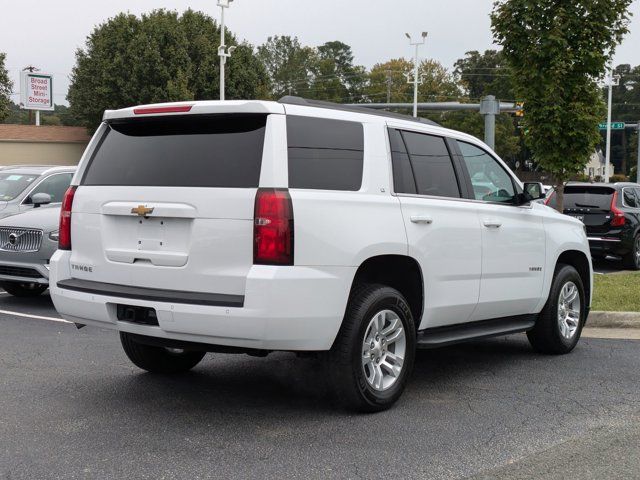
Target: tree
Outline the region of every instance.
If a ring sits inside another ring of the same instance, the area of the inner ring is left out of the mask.
[[[403,58],[398,58],[374,65],[369,74],[369,83],[366,89],[366,97],[373,102],[385,102],[390,92],[390,102],[408,102],[413,101],[413,84],[408,84],[406,74],[413,75],[413,63]],[[435,60],[428,59],[421,62],[419,70],[422,81],[418,89],[419,101],[447,101],[459,99],[460,90],[454,78],[444,66]]]
[[[555,0],[497,0],[491,16],[493,36],[503,46],[503,54],[513,73],[516,94],[526,105],[525,124],[529,133],[524,137],[537,162],[556,179],[557,209],[563,211],[564,184],[572,176],[582,171],[600,138],[597,124],[604,116],[604,101],[595,80],[602,75],[615,49],[628,29],[630,15],[628,9],[632,0],[574,0],[570,2]]]
[[[493,50],[487,50],[483,53],[472,51],[466,52],[465,57],[456,61],[454,65],[454,74],[466,91],[470,99],[478,100],[487,95],[493,95],[500,100],[515,100],[513,77],[501,51]]]
[[[219,94],[219,71],[217,51],[219,44],[220,31],[215,21],[203,13],[188,10],[181,15],[172,11],[156,10],[139,18],[134,15],[121,13],[95,28],[88,38],[84,49],[78,49],[67,98],[70,103],[71,115],[90,129],[96,128],[105,109],[114,109],[139,104],[171,101],[216,99]],[[228,61],[227,82],[227,98],[254,98],[266,95],[268,79],[262,63],[256,58],[251,47],[245,44],[240,45],[232,34],[228,32],[225,43],[239,47]]]
[[[10,95],[12,91],[13,84],[9,77],[9,75],[5,65],[6,54],[0,51],[0,123],[9,116],[11,102]]]
[[[277,99],[285,95],[295,95],[305,97],[309,97],[312,82],[318,59],[316,50],[311,47],[302,46],[297,37],[283,36],[268,37],[266,43],[258,47],[257,56],[264,66],[270,78],[272,98]]]
[[[331,41],[317,47],[317,62],[314,68],[314,75],[310,92],[310,98],[331,101],[339,103],[356,102],[362,101],[367,78],[365,67],[353,65],[354,57],[350,46],[339,41]]]

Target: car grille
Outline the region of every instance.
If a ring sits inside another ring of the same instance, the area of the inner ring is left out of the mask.
[[[40,249],[43,234],[42,230],[21,228],[1,227],[0,230],[0,250],[4,251],[21,252],[34,252]]]
[[[32,278],[41,278],[42,276],[39,272],[34,269],[30,268],[17,267],[13,266],[0,265],[0,275],[19,277]]]

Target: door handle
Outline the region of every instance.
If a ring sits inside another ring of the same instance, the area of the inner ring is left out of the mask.
[[[488,228],[498,229],[502,226],[502,222],[498,220],[492,219],[485,219],[483,222],[484,226]]]
[[[415,215],[410,217],[410,219],[412,223],[421,224],[431,224],[433,223],[433,219],[429,216],[428,216]]]

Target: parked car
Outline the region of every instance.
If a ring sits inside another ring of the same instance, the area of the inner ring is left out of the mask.
[[[56,308],[66,320],[119,330],[123,349],[136,366],[152,372],[181,372],[196,366],[207,352],[265,354],[275,350],[313,353],[322,359],[335,396],[354,410],[373,411],[388,408],[399,398],[410,375],[416,348],[432,348],[484,337],[525,332],[537,351],[558,354],[570,352],[577,344],[590,307],[593,271],[583,223],[532,201],[543,196],[541,184],[521,184],[500,158],[477,138],[405,116],[287,97],[278,101],[211,101],[144,106],[106,112],[62,203],[59,249],[52,258],[50,292]],[[482,172],[478,190],[471,177]]]
[[[602,258],[608,255],[616,256],[621,258],[625,267],[636,270],[640,270],[640,185],[636,183],[621,182],[612,184],[596,183],[570,183],[565,187],[564,198],[564,213],[577,218],[585,224],[592,256],[596,258]],[[548,205],[555,208],[557,198],[553,195],[546,200]]]
[[[11,166],[0,169],[0,219],[30,210],[36,206],[45,205],[59,205],[65,192],[69,185],[76,168],[71,166],[67,167],[55,166],[22,165],[18,166]]]
[[[0,220],[0,287],[12,295],[22,297],[38,296],[48,288],[49,278],[49,262],[58,245],[58,235],[60,207],[49,207],[35,208],[23,213],[14,215]]]

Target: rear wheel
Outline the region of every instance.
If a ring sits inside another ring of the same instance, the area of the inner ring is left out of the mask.
[[[637,235],[634,240],[633,246],[631,251],[627,255],[623,257],[623,262],[626,268],[634,270],[640,270],[640,235]]]
[[[14,296],[19,297],[34,297],[38,296],[45,291],[49,287],[45,284],[32,283],[12,282],[0,282],[0,286],[8,293]]]
[[[415,328],[413,318],[408,305],[401,293],[392,288],[381,285],[361,285],[352,293],[341,329],[332,348],[327,354],[325,364],[332,388],[338,401],[350,409],[365,412],[381,411],[392,406],[402,394],[412,369],[415,353]]]
[[[541,313],[534,328],[526,334],[534,349],[542,353],[557,354],[566,354],[573,350],[578,342],[583,328],[585,316],[585,298],[584,287],[580,276],[574,267],[562,264],[557,267],[547,303]]]
[[[125,332],[121,332],[120,337],[123,348],[128,357],[135,365],[144,370],[154,373],[176,373],[188,371],[197,365],[202,359],[206,352],[198,351],[194,351],[156,346],[148,345],[135,341],[131,335]]]

